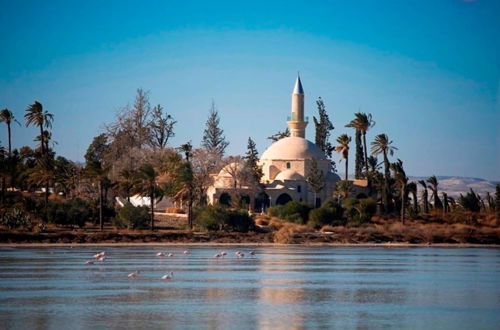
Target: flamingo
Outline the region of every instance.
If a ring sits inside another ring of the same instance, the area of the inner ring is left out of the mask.
[[[93,265],[94,263],[95,262],[90,260],[85,263],[87,265]]]
[[[102,262],[104,262],[106,258],[105,256],[102,256],[98,258],[97,261]]]
[[[106,253],[103,251],[102,251],[98,253],[93,256],[93,258],[98,259],[106,256]]]
[[[161,277],[162,280],[169,280],[173,278],[173,272],[169,272],[169,273]]]
[[[254,256],[255,254],[255,252],[254,251],[250,251],[249,254],[249,255]]]
[[[190,251],[187,250],[183,251],[183,253],[184,255],[188,255],[190,253],[188,252]]]
[[[155,255],[158,257],[164,257],[164,253],[163,252],[159,252]]]
[[[223,257],[227,255],[227,252],[223,251],[222,253],[221,251],[221,256]]]
[[[168,256],[168,257],[172,257],[175,255],[173,253],[169,253]]]
[[[133,272],[129,274],[128,273],[128,278],[130,278],[134,279],[138,277],[138,275],[140,272],[141,271],[137,270]]]
[[[218,258],[217,259],[221,257],[221,254],[217,253],[215,256],[214,254],[214,258]]]

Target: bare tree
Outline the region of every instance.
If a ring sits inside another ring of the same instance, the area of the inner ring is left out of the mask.
[[[173,130],[174,126],[177,122],[171,117],[171,115],[163,112],[163,107],[160,105],[158,105],[153,108],[152,113],[152,117],[149,123],[150,142],[153,148],[165,149],[169,139],[175,135]]]

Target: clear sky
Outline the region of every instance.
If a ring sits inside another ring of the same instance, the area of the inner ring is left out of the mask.
[[[244,154],[249,135],[255,140],[261,154],[270,143],[267,137],[286,127],[286,118],[290,111],[290,95],[299,69],[306,95],[306,114],[311,119],[306,136],[314,141],[312,116],[316,114],[315,99],[322,97],[335,128],[332,139],[345,132],[354,133],[344,126],[358,110],[372,114],[377,125],[368,133],[368,141],[380,133],[387,133],[399,150],[395,156],[402,159],[409,175],[458,175],[500,180],[500,0],[345,1],[114,1],[0,1],[0,108],[9,108],[21,120],[27,106],[37,99],[55,116],[53,132],[56,152],[74,160],[80,160],[93,137],[102,132],[103,124],[111,122],[118,109],[133,101],[137,87],[149,90],[152,104],[162,104],[177,121],[172,145],[177,146],[189,140],[199,145],[210,104],[214,100],[221,116],[221,124],[229,141],[228,154]],[[14,146],[32,145],[36,130],[15,127],[13,137]],[[0,132],[2,144],[6,143],[6,128],[2,125]]]

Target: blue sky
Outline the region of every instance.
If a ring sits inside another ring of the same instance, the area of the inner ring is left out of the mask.
[[[230,143],[227,154],[243,154],[249,135],[255,140],[261,153],[271,142],[265,138],[286,127],[285,121],[290,109],[290,96],[297,71],[300,71],[306,95],[306,114],[311,119],[316,114],[315,99],[322,97],[335,128],[332,140],[342,133],[352,133],[345,125],[358,110],[372,114],[377,125],[367,134],[370,141],[377,133],[387,133],[399,150],[395,156],[402,159],[409,175],[458,175],[500,180],[500,19],[500,1],[488,0],[466,1],[454,0],[430,1],[256,1],[246,2],[224,1],[211,2],[123,1],[0,1],[0,108],[10,108],[20,120],[28,104],[38,99],[55,117],[53,133],[57,152],[73,160],[80,160],[93,137],[101,132],[104,124],[112,121],[117,110],[133,100],[137,88],[149,89],[152,103],[161,103],[178,122],[173,147],[191,139],[195,147],[199,144],[212,98],[221,114],[221,124]],[[36,129],[14,127],[14,146],[32,145]],[[314,125],[310,122],[306,136],[314,141]],[[6,128],[0,127],[0,141],[6,143]]]

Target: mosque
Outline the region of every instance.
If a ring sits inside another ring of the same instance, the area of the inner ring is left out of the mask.
[[[255,188],[238,184],[234,174],[244,166],[238,163],[232,163],[226,166],[217,174],[213,175],[213,185],[208,188],[207,195],[210,204],[228,204],[236,198],[244,201],[248,204],[253,203],[254,211],[260,211],[270,206],[283,205],[291,201],[304,201],[318,206],[327,198],[333,195],[336,183],[340,180],[339,176],[332,172],[330,162],[326,157],[323,151],[313,143],[305,138],[305,130],[308,122],[304,115],[304,92],[300,78],[298,76],[292,93],[291,110],[291,115],[288,119],[287,124],[290,130],[290,136],[281,139],[269,146],[260,158],[259,164],[264,172],[261,181],[263,190],[256,192]],[[322,172],[325,179],[325,187],[315,195],[311,190],[307,181],[313,159],[316,161],[318,169]]]

